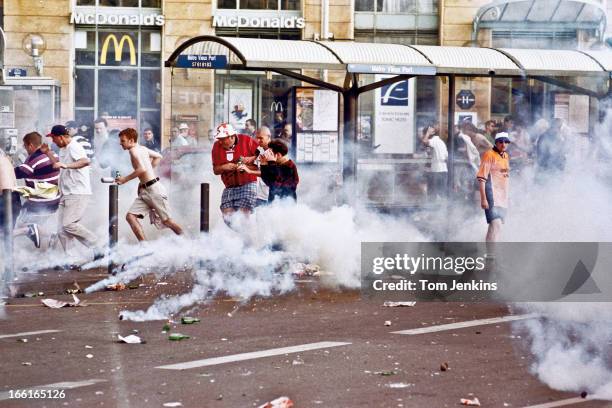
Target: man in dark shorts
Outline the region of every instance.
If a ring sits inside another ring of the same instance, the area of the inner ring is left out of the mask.
[[[220,175],[225,187],[223,192],[220,206],[224,221],[229,227],[233,216],[237,211],[248,216],[253,210],[257,201],[257,176],[239,170],[239,166],[243,164],[246,158],[250,158],[257,154],[258,143],[249,136],[237,133],[231,124],[223,123],[217,127],[216,140],[212,149],[212,155],[213,171],[215,175]]]
[[[501,225],[504,221],[508,204],[509,164],[509,156],[506,149],[510,141],[508,133],[500,132],[495,136],[495,144],[493,148],[482,155],[480,166],[477,176],[479,186],[481,201],[481,208],[484,209],[487,222],[489,225],[486,237],[486,242],[493,242],[498,241],[501,229]]]

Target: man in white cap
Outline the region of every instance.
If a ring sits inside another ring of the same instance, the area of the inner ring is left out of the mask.
[[[189,134],[189,127],[190,126],[185,123],[181,123],[179,126],[179,137],[182,137],[186,141],[188,146],[196,146],[197,144],[197,140]]]
[[[510,141],[508,133],[504,132],[498,132],[495,137],[495,144],[493,148],[487,151],[482,155],[479,170],[477,176],[481,200],[481,208],[484,209],[487,222],[489,224],[486,239],[487,242],[494,242],[498,240],[501,229],[501,225],[504,221],[508,205],[509,165],[509,156],[506,150]]]
[[[215,175],[220,175],[225,187],[222,196],[220,207],[225,223],[231,227],[231,218],[238,211],[246,215],[251,213],[257,202],[257,176],[244,172],[239,171],[239,166],[244,163],[244,158],[255,156],[259,144],[249,136],[237,133],[235,129],[229,123],[222,123],[217,128],[215,137],[216,141],[212,148],[212,155],[213,171]]]
[[[172,128],[171,132],[170,143],[171,147],[182,147],[187,146],[190,144],[187,140],[183,135],[183,131],[182,131],[178,128]],[[184,126],[188,128],[186,124],[181,124],[180,126]]]

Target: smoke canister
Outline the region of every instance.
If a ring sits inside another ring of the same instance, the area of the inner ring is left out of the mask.
[[[116,180],[112,177],[102,177],[101,180],[102,183],[114,183],[115,181]]]
[[[192,324],[196,323],[200,321],[200,319],[191,317],[182,317],[181,319],[181,323],[184,324]]]

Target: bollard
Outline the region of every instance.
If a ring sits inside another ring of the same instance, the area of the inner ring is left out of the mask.
[[[4,235],[3,237],[4,253],[4,282],[8,285],[13,279],[13,241],[12,237],[13,235],[12,190],[2,190],[2,197],[4,209],[4,217],[2,226]]]
[[[114,273],[114,265],[112,261],[112,252],[118,241],[118,185],[113,184],[109,186],[109,230],[108,228],[109,236],[109,251],[111,256],[109,258],[108,271],[109,275]]]
[[[209,207],[210,203],[209,202],[209,183],[201,183],[200,211],[200,232],[209,232],[209,213],[210,215]]]

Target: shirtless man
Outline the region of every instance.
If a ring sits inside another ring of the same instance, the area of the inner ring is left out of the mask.
[[[125,184],[135,178],[139,178],[138,196],[128,211],[126,219],[139,242],[145,240],[144,231],[138,219],[142,218],[152,210],[156,212],[165,226],[170,228],[175,234],[179,235],[183,233],[182,228],[171,219],[166,191],[155,174],[153,168],[157,166],[162,158],[161,154],[138,144],[138,135],[135,129],[127,128],[119,132],[120,145],[124,150],[128,150],[134,171],[127,176],[115,178],[115,182],[119,185]]]

